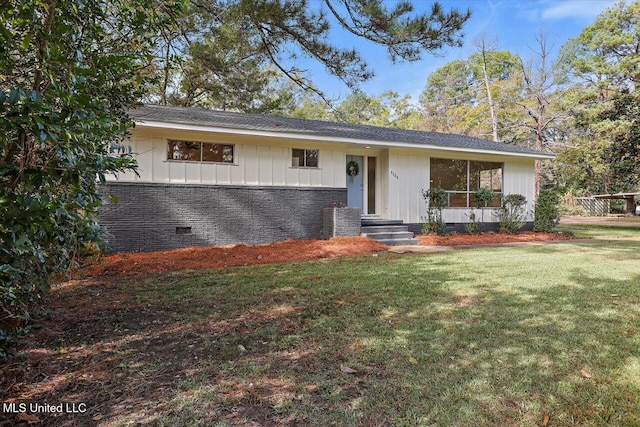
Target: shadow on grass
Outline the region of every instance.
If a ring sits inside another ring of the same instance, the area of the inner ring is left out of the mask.
[[[627,269],[611,279],[590,268],[588,257],[604,249],[625,257],[628,250],[584,246],[585,255],[559,246],[480,250],[424,256],[380,255],[337,260],[231,269],[223,272],[187,272],[136,279],[97,279],[67,284],[54,290],[50,319],[24,350],[23,357],[2,369],[2,401],[87,403],[88,413],[56,416],[37,414],[44,425],[279,425],[539,425],[548,414],[556,425],[638,424],[639,392],[637,362],[640,276]],[[571,257],[568,270],[549,264],[562,256]],[[614,253],[601,262],[603,268],[613,267]],[[535,277],[547,265],[547,276]]]

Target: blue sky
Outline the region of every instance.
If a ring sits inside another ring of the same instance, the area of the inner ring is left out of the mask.
[[[441,5],[447,10],[454,8],[461,10],[471,9],[473,15],[464,27],[464,46],[460,48],[447,48],[440,57],[425,54],[422,60],[411,63],[392,63],[385,50],[368,42],[351,36],[346,32],[333,30],[335,37],[341,41],[335,43],[342,47],[354,47],[359,50],[376,75],[373,79],[361,85],[361,89],[366,93],[376,95],[388,90],[394,90],[402,95],[410,94],[416,102],[417,97],[424,87],[429,74],[450,61],[457,59],[465,59],[474,52],[473,40],[485,33],[487,40],[496,40],[498,49],[511,51],[527,58],[532,56],[531,47],[536,46],[534,37],[543,27],[547,35],[549,42],[555,45],[556,50],[568,39],[578,36],[582,29],[593,22],[599,13],[617,2],[614,0],[440,0]],[[333,99],[347,95],[349,91],[340,81],[330,76],[315,64],[303,64],[308,68],[315,83]],[[433,2],[429,0],[412,0],[418,11],[429,11]]]

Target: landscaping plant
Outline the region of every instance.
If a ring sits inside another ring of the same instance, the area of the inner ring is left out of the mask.
[[[555,228],[559,221],[560,216],[559,213],[559,198],[557,192],[553,190],[542,190],[536,203],[535,210],[534,231],[550,232]]]
[[[511,194],[504,196],[500,209],[495,214],[499,222],[499,231],[505,233],[513,233],[521,229],[526,222],[525,217],[525,212],[526,198],[520,194]]]
[[[447,194],[442,188],[431,188],[428,190],[422,190],[422,194],[427,204],[427,220],[423,226],[422,233],[427,234],[432,232],[439,235],[445,235],[445,225],[442,212],[447,203]]]
[[[481,217],[478,221],[476,213],[472,211],[468,216],[469,222],[464,225],[466,232],[473,234],[482,232],[484,221],[484,216],[485,208],[496,198],[496,193],[492,190],[488,188],[484,188],[480,187],[474,193],[474,200],[476,203],[476,207],[481,210]]]
[[[78,252],[98,237],[100,231],[95,219],[102,195],[99,186],[107,175],[135,168],[135,160],[122,144],[132,123],[126,112],[142,94],[146,80],[142,75],[152,49],[151,30],[158,27],[170,9],[148,0],[86,2],[78,0],[60,2],[18,1],[11,0],[0,16],[0,181],[0,359],[17,335],[24,333],[37,303],[56,277],[66,272]]]

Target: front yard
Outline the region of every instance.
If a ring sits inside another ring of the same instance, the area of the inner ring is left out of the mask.
[[[31,421],[51,425],[218,425],[223,426],[326,425],[444,425],[640,426],[640,229],[623,229],[623,239],[467,250],[423,255],[370,254],[357,257],[125,277],[88,278],[65,283],[54,290],[44,327],[22,348],[21,356],[2,368],[0,390],[2,402],[86,403],[87,412],[71,415],[31,414]],[[588,229],[589,236],[601,235],[603,230]],[[0,414],[7,420],[16,420],[13,414]]]

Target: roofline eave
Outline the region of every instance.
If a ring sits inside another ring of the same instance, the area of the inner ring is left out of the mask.
[[[425,143],[414,143],[359,139],[355,138],[315,135],[300,133],[268,131],[261,130],[225,127],[220,127],[170,122],[143,120],[135,120],[136,127],[195,131],[199,132],[240,134],[256,136],[273,137],[323,142],[346,143],[369,146],[422,149],[426,149],[442,151],[467,152],[477,154],[485,154],[538,159],[555,159],[554,154],[539,153],[513,152],[496,150],[478,149],[427,144]]]

